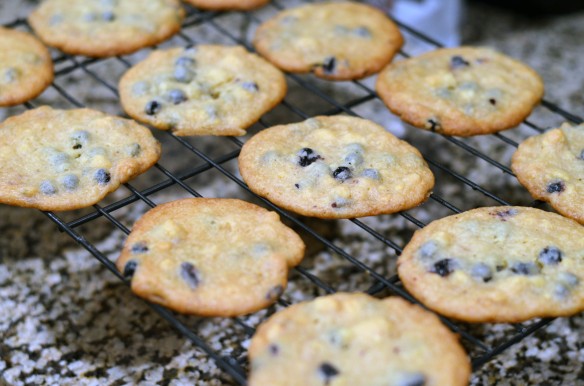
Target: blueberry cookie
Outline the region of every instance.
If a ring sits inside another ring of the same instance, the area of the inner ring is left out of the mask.
[[[41,107],[10,118],[0,124],[0,163],[4,169],[0,176],[0,203],[46,210],[71,210],[89,206],[98,202],[125,182],[150,168],[160,158],[160,146],[149,130],[132,121],[111,116],[89,109],[65,110],[55,110],[49,107]]]
[[[291,72],[303,73],[312,72],[319,77],[331,80],[340,80],[359,79],[380,71],[393,57],[403,44],[403,39],[398,28],[384,13],[369,5],[348,2],[330,3],[311,4],[283,11],[273,18],[264,23],[257,29],[253,44],[258,52],[281,69]]]
[[[282,223],[277,214],[243,201],[232,199],[214,199],[194,198],[180,200],[161,205],[147,212],[135,225],[117,262],[117,266],[126,278],[131,278],[131,289],[139,296],[182,313],[210,316],[232,316],[250,313],[266,307],[277,300],[286,287],[289,268],[297,265],[303,258],[305,247],[300,237]]]
[[[29,23],[39,37],[47,44],[69,54],[103,57],[132,53],[144,47],[157,44],[169,38],[180,30],[184,12],[178,0],[63,0],[45,0],[29,17]]]
[[[430,308],[444,315],[468,322],[519,322],[538,317],[568,316],[584,310],[584,227],[571,220],[555,214],[532,208],[518,207],[487,207],[440,219],[417,231],[398,260],[398,273],[403,284],[417,299]]]
[[[131,68],[120,80],[120,92],[121,102],[126,112],[135,119],[163,130],[171,130],[177,135],[244,135],[247,128],[256,122],[266,112],[273,108],[284,98],[287,88],[285,78],[281,72],[257,55],[248,52],[241,46],[203,45],[191,48],[177,48],[153,52],[147,59]]]
[[[434,178],[419,152],[407,143],[398,139],[373,122],[358,118],[343,116],[317,117],[300,123],[273,127],[262,131],[254,136],[243,146],[239,159],[239,166],[242,177],[253,191],[282,207],[303,215],[324,218],[350,218],[397,212],[414,207],[427,199],[434,184]]]
[[[467,136],[492,133],[514,127],[527,117],[543,95],[543,82],[536,72],[524,64],[488,48],[462,47],[458,48],[439,49],[410,59],[392,63],[379,74],[376,87],[379,95],[392,112],[408,123],[418,127],[448,135]]]
[[[252,339],[249,351],[251,369],[248,386],[322,386],[326,385],[367,386],[393,386],[468,385],[470,373],[470,363],[456,336],[441,323],[437,316],[398,297],[392,297],[380,300],[361,293],[338,293],[294,305],[272,316],[258,328]]]
[[[576,127],[566,123],[559,128],[551,130],[543,134],[529,138],[521,144],[513,157],[511,166],[518,179],[536,199],[549,202],[558,212],[579,222],[584,225],[584,123]]]
[[[39,95],[53,81],[53,66],[49,51],[41,42],[28,33],[0,27],[0,106],[10,106],[22,103]]]
[[[249,10],[261,7],[268,3],[271,0],[183,0],[187,3],[189,3],[199,8],[207,10]]]

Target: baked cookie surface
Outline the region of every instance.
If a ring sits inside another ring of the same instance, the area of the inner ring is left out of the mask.
[[[444,218],[433,222],[416,232],[398,260],[398,272],[401,280],[408,291],[428,307],[444,315],[468,322],[519,322],[538,317],[551,317],[572,315],[584,310],[584,228],[577,223],[556,214],[525,207],[487,207]]]
[[[21,31],[0,27],[0,106],[10,106],[22,103],[39,95],[53,81],[53,66],[51,57],[47,48],[32,35]]]
[[[448,135],[467,136],[491,133],[511,128],[517,125],[530,114],[533,108],[543,96],[543,83],[539,75],[525,64],[497,52],[488,48],[460,47],[439,49],[422,55],[390,64],[379,75],[376,87],[378,94],[391,111],[405,121],[417,127],[434,131]]]
[[[268,199],[277,205],[303,215],[324,218],[350,218],[397,212],[416,206],[427,199],[434,184],[434,176],[417,150],[406,142],[400,140],[373,122],[358,118],[343,116],[313,118],[299,123],[276,126],[259,132],[244,145],[239,156],[239,167],[243,179],[255,193]]]
[[[267,4],[271,0],[183,0],[187,3],[189,3],[199,8],[207,10],[249,10],[253,9],[258,8]]]
[[[136,0],[45,0],[29,17],[29,23],[39,37],[47,44],[69,54],[97,57],[104,57],[131,53],[145,47],[157,44],[169,38],[180,30],[184,12],[179,0],[150,0],[146,1]]]
[[[384,13],[368,5],[348,2],[311,4],[283,11],[258,27],[254,40],[254,46],[259,53],[280,68],[289,72],[305,73],[313,71],[316,76],[332,80],[340,80],[359,79],[380,71],[393,57],[403,44],[403,39],[398,28]]]
[[[325,385],[358,386],[467,385],[470,374],[469,361],[455,334],[442,325],[437,316],[398,297],[392,297],[379,300],[364,294],[337,293],[337,294],[317,298],[312,301],[293,305],[271,316],[267,321],[260,325],[252,339],[249,351],[250,367],[249,386],[321,386]]]
[[[202,45],[191,48],[176,48],[154,52],[145,60],[132,67],[120,80],[120,92],[121,102],[126,112],[135,119],[163,130],[172,130],[175,135],[245,135],[246,129],[258,120],[266,112],[273,108],[284,98],[287,88],[285,77],[279,70],[257,55],[248,52],[241,46]]]
[[[566,123],[559,128],[551,130],[543,134],[529,138],[521,144],[512,159],[512,169],[523,186],[525,186],[534,198],[548,202],[560,213],[577,221],[584,225],[584,124],[573,126]]]
[[[286,288],[288,269],[298,264],[303,257],[305,247],[300,237],[282,223],[277,214],[241,200],[192,198],[180,200],[161,205],[147,212],[135,225],[116,264],[118,268],[127,278],[131,278],[131,288],[137,295],[182,313],[210,316],[232,316],[250,313],[268,306],[277,300]]]
[[[71,210],[89,206],[98,202],[125,182],[150,168],[160,158],[160,145],[149,130],[132,121],[112,116],[90,109],[65,110],[55,110],[49,107],[41,107],[7,119],[0,124],[0,161],[4,167],[0,177],[0,203],[46,210]]]

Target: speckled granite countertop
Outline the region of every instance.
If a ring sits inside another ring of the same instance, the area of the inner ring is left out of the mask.
[[[119,385],[127,384],[162,385],[231,385],[235,383],[202,352],[175,331],[87,252],[58,230],[48,218],[38,211],[0,206],[0,384]],[[538,70],[546,81],[546,98],[579,115],[584,115],[584,13],[533,20],[484,6],[472,5],[468,8],[463,43],[490,45],[525,61]],[[496,357],[473,375],[472,385],[584,385],[584,315],[557,320]],[[404,137],[425,153],[514,204],[528,205],[532,200],[512,177],[440,139],[428,141],[428,134],[406,127]],[[394,274],[395,253],[348,221],[326,222],[306,220],[326,237],[383,275]],[[355,269],[350,263],[310,242],[310,252],[302,266],[339,290],[364,290],[372,284],[371,278]],[[234,320],[186,317],[180,319],[220,354],[244,359],[249,336]],[[75,71],[57,81],[91,107],[119,114],[119,108],[113,95],[80,71]],[[497,203],[438,172],[436,192],[462,209]],[[116,258],[125,237],[102,219],[78,230],[112,260]],[[210,171],[188,181],[190,185],[208,197],[245,197],[239,189],[216,172]],[[403,247],[415,227],[400,216],[381,216],[362,221]],[[491,137],[470,139],[465,141],[507,166],[514,149]],[[186,150],[162,136],[165,153],[162,164],[178,174],[201,160],[172,155]],[[512,334],[513,326],[476,325],[463,328],[490,345],[500,343]],[[295,272],[283,298],[292,302],[313,297],[323,293]],[[4,0],[0,4],[0,24],[25,15],[35,1]],[[311,113],[326,111],[331,106],[304,96],[306,92],[291,81],[289,99]],[[394,129],[397,123],[377,100],[355,109],[358,113]],[[333,85],[305,77],[340,100],[347,101],[361,94],[346,84]],[[409,213],[426,222],[448,214],[442,206],[429,202]],[[124,225],[129,226],[148,208],[137,202],[113,213]],[[198,41],[231,42],[218,36],[216,29],[203,24],[190,34]],[[530,119],[544,127],[561,123],[559,117],[540,107]],[[113,59],[94,69],[115,82],[124,70]],[[227,16],[220,19],[218,23],[246,35],[249,26],[240,18]],[[171,188],[150,197],[157,203],[187,196],[177,188]],[[71,108],[50,89],[36,102]],[[159,173],[151,172],[132,183],[139,189],[162,179]],[[517,141],[535,133],[522,126],[505,134]],[[289,121],[290,113],[278,108],[266,118],[271,122]],[[195,144],[211,154],[218,151],[213,139],[200,139]],[[253,327],[274,308],[241,319]],[[23,109],[0,110],[0,120]],[[107,202],[127,196],[128,191],[118,191]],[[86,211],[63,214],[68,219],[74,219]],[[237,164],[230,162],[224,166],[234,171]],[[418,46],[409,46],[405,49],[418,50]]]

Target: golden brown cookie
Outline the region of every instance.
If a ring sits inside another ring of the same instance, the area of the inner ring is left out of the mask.
[[[131,68],[120,80],[120,92],[121,102],[126,112],[135,119],[163,130],[172,130],[175,135],[244,135],[247,128],[259,120],[261,116],[279,103],[284,98],[287,88],[284,76],[279,70],[257,55],[248,52],[241,46],[202,45],[191,48],[175,48],[167,50],[154,51],[147,59]]]
[[[566,123],[559,128],[551,130],[543,134],[529,138],[521,144],[513,157],[511,167],[522,185],[526,187],[533,197],[550,203],[552,207],[562,214],[584,224],[584,124],[573,126]]]
[[[161,205],[147,212],[135,225],[117,262],[117,266],[126,278],[131,278],[131,288],[137,295],[182,313],[210,316],[232,316],[250,313],[266,307],[277,300],[286,288],[288,269],[299,264],[304,255],[305,246],[300,237],[282,223],[277,214],[241,200],[192,198],[180,200]]]
[[[392,63],[381,72],[377,81],[377,92],[391,111],[405,121],[415,126],[448,135],[467,136],[492,133],[514,127],[527,117],[543,95],[543,82],[536,72],[524,64],[488,48],[461,47],[439,49],[416,57]]]
[[[22,103],[35,97],[42,93],[53,80],[53,66],[49,51],[43,44],[30,34],[20,31],[0,27],[0,106],[10,106]]]
[[[157,44],[169,38],[180,30],[184,12],[179,0],[74,0],[45,0],[29,17],[29,23],[39,37],[47,44],[69,54],[101,57],[128,54],[145,47]]]
[[[325,385],[352,386],[406,386],[445,385],[452,386],[467,385],[470,377],[470,363],[456,336],[441,323],[437,316],[398,297],[392,297],[380,300],[361,293],[339,293],[317,298],[312,301],[293,305],[273,315],[259,327],[252,339],[249,354],[251,369],[248,385],[253,386],[321,386]]]
[[[359,79],[380,71],[393,57],[403,44],[403,39],[397,26],[383,13],[377,9],[368,5],[350,2],[328,3],[311,4],[283,11],[258,27],[254,40],[254,46],[259,53],[280,68],[289,72],[305,73],[312,71],[319,77],[331,80],[340,80]]]
[[[91,109],[57,110],[44,106],[10,118],[0,124],[0,162],[3,166],[3,171],[0,175],[0,203],[56,211],[83,208],[97,203],[109,193],[116,190],[119,185],[144,172],[156,163],[160,156],[160,145],[149,130],[132,121],[112,116]]]
[[[267,4],[271,0],[182,0],[193,5],[196,7],[207,10],[249,10],[261,7]]]
[[[408,291],[428,307],[446,316],[469,322],[519,322],[538,317],[552,317],[572,315],[584,310],[584,227],[573,221],[558,215],[537,209],[522,207],[489,207],[477,209],[435,221],[416,232],[398,260],[398,272],[401,280]]]
[[[243,146],[239,159],[239,166],[242,177],[255,193],[268,199],[277,205],[303,215],[324,218],[350,218],[397,212],[414,207],[427,199],[434,184],[434,177],[417,149],[393,136],[382,127],[368,120],[345,116],[315,117],[299,123],[273,127],[262,131],[254,136]]]

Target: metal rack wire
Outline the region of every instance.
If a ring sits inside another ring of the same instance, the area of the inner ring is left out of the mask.
[[[46,216],[88,251],[123,282],[123,276],[109,259],[79,231],[79,227],[100,218],[105,218],[113,228],[128,234],[130,230],[114,215],[115,211],[139,201],[150,207],[157,206],[150,196],[176,185],[194,197],[201,197],[200,193],[187,184],[189,179],[211,170],[215,170],[248,194],[253,194],[242,180],[223,165],[237,158],[242,141],[234,137],[214,139],[219,143],[230,143],[236,149],[217,156],[212,156],[194,146],[189,140],[166,132],[167,136],[178,143],[184,151],[199,158],[203,163],[181,174],[173,173],[159,163],[154,167],[165,179],[144,189],[138,189],[130,183],[123,184],[130,194],[124,198],[104,206],[96,204],[90,213],[69,221],[52,212],[44,212]],[[366,292],[373,294],[386,290],[415,302],[399,283],[397,275],[385,277],[334,242],[329,240],[300,219],[279,208],[262,198],[255,196],[261,203],[304,231],[330,251],[351,263],[355,268],[371,277],[374,282]],[[347,114],[357,116],[355,109],[379,98],[375,92],[361,80],[350,83],[364,95],[342,103],[317,86],[310,77],[287,74],[288,80],[295,83],[305,92],[320,100],[329,107],[318,114],[311,114],[285,98],[281,106],[298,119],[305,119],[315,115]],[[511,333],[495,346],[491,346],[472,334],[465,326],[442,318],[451,329],[460,334],[470,352],[475,370],[512,345],[551,322],[550,318],[523,324],[514,325]],[[58,54],[53,60],[60,66],[50,87],[72,107],[82,107],[86,105],[59,83],[59,79],[79,70],[103,86],[117,99],[118,92],[111,79],[103,77],[91,67],[104,60]],[[238,384],[246,385],[245,364],[234,357],[224,357],[166,308],[150,303],[151,308],[188,339],[214,360],[216,364]],[[220,24],[220,20],[226,13],[204,12],[189,7],[187,16],[178,37],[185,46],[199,43],[185,33],[190,28],[206,26],[219,35],[253,50],[245,38],[240,37]],[[463,185],[502,205],[510,205],[507,201],[428,155],[423,155],[434,170],[438,170]],[[471,145],[465,140],[452,137],[440,136],[445,141],[486,162],[503,173],[513,176],[509,168]],[[401,253],[402,247],[395,241],[358,219],[348,220],[394,252],[395,257]],[[297,273],[325,293],[335,293],[334,286],[302,267],[297,267]],[[574,123],[581,123],[583,119],[544,99],[542,106],[554,114]],[[440,47],[440,43],[402,22],[396,21],[403,32],[431,46]],[[434,193],[430,197],[431,201],[453,213],[462,212],[459,208],[447,199]],[[425,223],[407,211],[393,215],[400,216],[417,227],[423,227]],[[503,134],[498,133],[491,136],[503,142],[507,146],[517,147],[519,143]],[[248,24],[255,24],[261,22],[254,11],[240,14]],[[235,318],[235,322],[249,335],[253,334],[254,328],[248,325],[240,318]],[[285,8],[283,0],[273,0],[268,7],[280,10]],[[19,18],[7,26],[29,28],[25,20]],[[527,119],[524,124],[536,132],[544,132],[542,128]],[[126,57],[115,57],[116,61],[129,68],[133,63]],[[265,117],[258,123],[263,127],[272,126]],[[284,295],[278,302],[284,307],[289,303]],[[30,109],[36,107],[32,101],[23,105]],[[402,56],[409,57],[408,53],[401,51]]]

